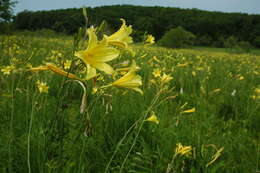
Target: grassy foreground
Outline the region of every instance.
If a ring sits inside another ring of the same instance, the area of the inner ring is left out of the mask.
[[[134,47],[135,54],[133,58],[128,51],[121,55],[117,63],[123,62],[127,63],[126,59],[134,59],[141,69],[138,73],[142,78],[142,87],[143,95],[129,90],[115,89],[93,92],[87,85],[87,114],[83,116],[80,112],[81,98],[83,91],[79,84],[71,82],[65,77],[60,76],[48,71],[40,72],[32,72],[28,70],[31,66],[38,66],[49,60],[61,59],[73,59],[73,43],[72,39],[22,36],[0,36],[0,64],[1,68],[0,79],[0,172],[5,173],[44,172],[98,172],[160,173],[179,172],[246,172],[255,172],[260,169],[260,56],[249,54],[233,54],[221,51],[184,49],[176,50],[157,47],[141,46]],[[43,81],[46,86],[41,93],[37,81]],[[152,114],[157,116],[158,121],[150,121],[146,119]],[[169,75],[174,79],[162,81],[163,74]],[[10,73],[2,69],[12,65]]]

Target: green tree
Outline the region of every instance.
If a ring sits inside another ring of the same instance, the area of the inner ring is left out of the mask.
[[[0,0],[0,22],[9,22],[11,20],[13,11],[13,8],[16,2],[17,1],[7,0]]]

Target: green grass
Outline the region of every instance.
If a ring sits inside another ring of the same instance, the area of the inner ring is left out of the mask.
[[[92,82],[87,82],[87,114],[80,114],[79,110],[83,91],[79,84],[72,82],[65,82],[69,79],[50,72],[31,72],[24,69],[27,63],[37,66],[41,65],[53,55],[53,50],[62,53],[61,59],[73,59],[73,39],[58,37],[57,38],[24,36],[0,36],[0,63],[1,69],[7,65],[15,64],[16,70],[9,75],[0,74],[0,172],[9,173],[37,172],[41,173],[50,172],[98,172],[119,172],[149,172],[157,173],[166,172],[169,163],[173,163],[174,172],[255,172],[260,169],[259,145],[260,117],[260,98],[252,99],[260,95],[254,91],[260,87],[260,56],[244,53],[231,53],[223,49],[167,49],[158,47],[138,46],[133,47],[136,53],[133,58],[129,53],[125,53],[114,63],[135,59],[141,70],[137,73],[143,77],[142,88],[144,95],[128,90],[112,88],[104,91],[105,93],[91,94]],[[177,142],[187,146],[192,146],[193,150],[191,157],[179,156],[172,161]],[[157,68],[170,75],[174,78],[163,87],[159,87],[158,80],[151,74]],[[49,93],[39,93],[36,83],[37,80],[45,81],[49,87]],[[148,117],[153,110],[160,121],[158,125],[154,123],[142,120]],[[213,156],[221,147],[225,147],[219,157],[210,166],[206,166],[213,158]],[[180,112],[196,107],[196,112],[187,114]],[[152,83],[151,79],[156,80],[156,84]]]

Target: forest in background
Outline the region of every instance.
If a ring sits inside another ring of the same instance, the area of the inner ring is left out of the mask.
[[[164,34],[166,32],[173,28],[180,26],[186,30],[192,32],[196,37],[194,45],[201,46],[205,46],[224,47],[225,42],[232,42],[241,41],[246,42],[255,47],[260,47],[260,15],[253,14],[251,15],[243,13],[234,13],[212,12],[195,9],[184,9],[169,7],[150,7],[127,5],[116,5],[112,6],[106,6],[91,8],[87,8],[89,19],[89,25],[98,26],[104,19],[107,23],[108,31],[115,31],[121,24],[120,18],[124,18],[127,22],[129,24],[133,25],[135,41],[141,41],[145,32],[146,32],[155,36],[156,40],[159,40]],[[79,27],[85,25],[85,20],[81,9],[71,8],[73,9],[65,9],[46,11],[38,11],[34,12],[30,11],[24,11],[16,15],[14,19],[14,27],[18,30],[32,30],[51,29],[55,31],[70,34],[76,33]]]

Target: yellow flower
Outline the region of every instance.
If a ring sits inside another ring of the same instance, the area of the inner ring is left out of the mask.
[[[196,111],[196,110],[195,106],[194,108],[186,110],[181,112],[181,114],[188,113],[192,113]]]
[[[136,64],[134,60],[131,67],[132,68],[128,71],[129,72],[117,80],[112,83],[111,85],[113,86],[125,88],[132,89],[142,94],[143,94],[142,90],[138,88],[138,87],[142,85],[142,80],[141,76],[137,75],[136,74]]]
[[[146,38],[145,43],[152,44],[156,43],[155,42],[155,38],[150,34],[148,34],[147,36],[147,40]]]
[[[121,47],[124,48],[126,48],[128,44],[128,43],[132,43],[133,41],[132,37],[130,36],[129,36],[132,32],[132,26],[127,26],[125,20],[123,19],[119,19],[123,22],[119,30],[113,34],[109,36],[104,35],[104,38],[107,40],[108,44]]]
[[[160,77],[161,75],[161,70],[157,68],[158,69],[154,69],[152,73],[154,77]]]
[[[161,61],[155,56],[153,56],[153,60],[154,60],[159,63],[161,63]]]
[[[260,88],[256,88],[255,91],[257,94],[260,94]]]
[[[184,146],[180,143],[177,143],[176,146],[175,150],[175,154],[178,155],[178,154],[183,156],[187,156],[187,157],[191,155],[192,153],[191,154],[192,148],[191,146]]]
[[[106,63],[118,57],[119,55],[119,51],[116,49],[108,46],[106,40],[104,40],[99,43],[97,37],[95,33],[94,28],[90,28],[89,30],[88,28],[89,39],[88,48],[85,50],[76,52],[75,55],[76,56],[82,60],[86,65],[86,66],[89,65],[99,70],[103,71],[108,74],[112,74],[114,70],[113,69],[111,66]]]
[[[45,82],[42,82],[38,80],[36,83],[40,93],[48,93],[48,90],[49,88]]]
[[[54,65],[50,63],[46,63],[47,66],[49,70],[50,70],[56,73],[72,79],[76,79],[79,80],[79,78],[73,74],[70,73],[65,71]]]
[[[161,83],[163,84],[167,83],[174,78],[171,77],[171,76],[164,73],[161,78]]]
[[[213,93],[217,93],[221,91],[221,89],[219,88],[215,89],[211,92]]]
[[[159,121],[157,117],[153,111],[152,110],[151,116],[144,121],[146,121],[155,122],[153,123],[159,124]]]
[[[64,69],[70,69],[71,64],[71,60],[66,60],[64,64]]]
[[[2,71],[4,75],[8,75],[12,72],[11,71],[15,69],[16,68],[12,65],[8,65],[10,66],[7,66],[1,69],[1,71]]]
[[[185,64],[177,64],[177,67],[184,67],[188,66],[188,63],[183,63]]]

